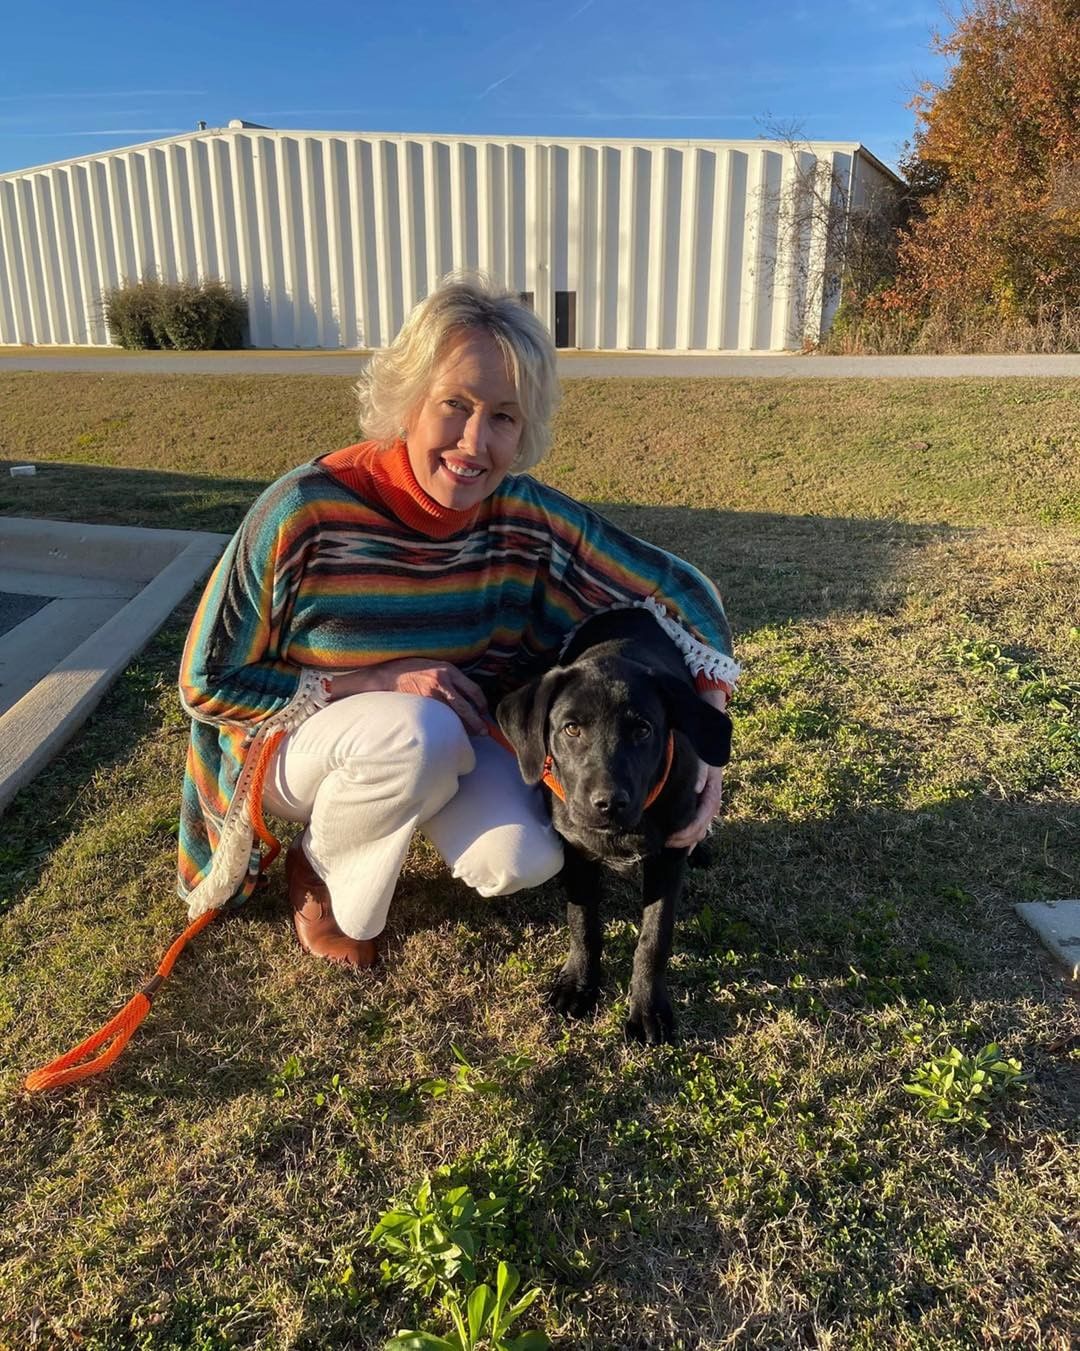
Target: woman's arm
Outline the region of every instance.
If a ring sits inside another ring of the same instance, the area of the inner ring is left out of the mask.
[[[207,584],[187,637],[179,678],[181,698],[188,713],[199,721],[214,723],[259,723],[299,701],[327,702],[323,675],[286,660],[287,622],[303,572],[306,551],[305,542],[313,523],[301,497],[280,481],[267,489],[252,507]]]
[[[548,531],[547,585],[541,590],[542,625],[565,634],[594,613],[622,605],[642,605],[650,611],[680,649],[701,690],[721,687],[729,693],[740,671],[732,655],[731,631],[718,591],[711,581],[692,564],[617,527],[594,511],[554,490],[529,480],[529,487],[545,514]],[[542,650],[545,634],[537,634],[537,644]]]

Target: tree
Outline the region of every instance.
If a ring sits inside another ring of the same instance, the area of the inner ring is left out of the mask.
[[[936,314],[952,320],[986,317],[1062,322],[1080,307],[1080,0],[969,0],[949,36],[935,35],[935,47],[952,61],[943,85],[925,85],[913,103],[918,123],[911,151],[902,165],[916,199],[915,214],[900,243],[897,280],[884,302],[913,318]]]

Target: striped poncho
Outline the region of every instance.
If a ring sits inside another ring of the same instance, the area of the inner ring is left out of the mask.
[[[328,700],[325,676],[398,658],[420,656],[452,662],[483,688],[491,703],[552,664],[568,634],[588,615],[613,606],[645,603],[677,641],[692,672],[706,684],[733,684],[737,671],[722,603],[712,583],[693,567],[613,526],[590,509],[526,475],[508,475],[480,506],[464,513],[442,508],[415,482],[403,444],[383,452],[369,442],[306,464],[277,479],[256,501],[208,582],[189,633],[180,674],[181,697],[193,722],[182,801],[178,885],[191,917],[251,894],[260,869],[248,802],[251,774],[260,746],[272,731],[292,729]]]

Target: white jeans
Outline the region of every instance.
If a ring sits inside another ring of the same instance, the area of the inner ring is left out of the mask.
[[[514,756],[489,737],[469,737],[457,715],[438,700],[396,692],[371,692],[340,699],[317,712],[281,742],[266,777],[263,807],[277,817],[308,824],[302,840],[306,856],[329,889],[334,917],[343,932],[356,939],[371,939],[383,931],[394,889],[414,831],[420,826],[454,873],[484,896],[502,895],[543,883],[561,870],[562,843],[551,828],[541,789],[524,784]]]

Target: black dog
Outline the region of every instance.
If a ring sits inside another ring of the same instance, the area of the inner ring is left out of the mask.
[[[600,864],[622,871],[643,862],[643,918],[631,978],[627,1034],[652,1045],[673,1039],[674,1019],[664,980],[677,905],[685,877],[688,849],[665,848],[665,840],[694,818],[698,758],[718,767],[729,761],[731,720],[699,697],[680,651],[652,616],[642,609],[623,609],[600,614],[579,627],[557,667],[499,702],[497,722],[517,753],[522,776],[528,784],[544,780],[552,790],[552,822],[567,844],[563,875],[572,948],[551,992],[551,1003],[560,1013],[579,1017],[596,1006],[601,979]]]

